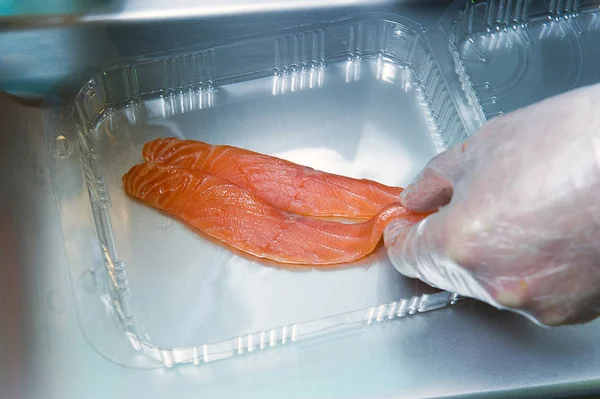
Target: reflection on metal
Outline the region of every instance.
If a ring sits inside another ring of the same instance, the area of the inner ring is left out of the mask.
[[[203,17],[219,17],[229,15],[243,15],[264,13],[338,8],[343,7],[370,7],[391,4],[410,3],[410,0],[329,0],[325,2],[321,0],[229,0],[209,1],[187,0],[87,0],[74,1],[56,0],[42,1],[24,2],[5,0],[0,6],[0,29],[31,28],[103,22],[131,22],[184,19]]]

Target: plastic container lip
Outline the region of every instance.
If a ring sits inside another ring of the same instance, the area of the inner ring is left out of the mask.
[[[479,105],[475,109],[481,110],[481,120],[483,121],[578,87],[596,83],[595,66],[599,61],[593,44],[598,40],[597,18],[599,9],[596,1],[581,1],[561,3],[536,1],[528,2],[487,1],[471,2],[455,1],[446,11],[441,23],[447,33],[450,46],[455,56],[455,69],[470,88],[470,103]],[[568,63],[560,61],[565,59],[570,59]]]
[[[447,82],[454,78],[445,74],[438,64],[438,54],[431,48],[427,34],[419,24],[401,17],[377,14],[330,22],[224,43],[212,49],[147,57],[135,63],[126,62],[95,77],[81,89],[71,110],[64,110],[65,120],[59,121],[61,135],[52,130],[50,148],[54,153],[53,180],[60,210],[72,280],[82,328],[89,342],[107,358],[129,367],[149,368],[187,363],[200,364],[356,327],[441,308],[456,301],[459,297],[450,293],[418,290],[391,298],[390,290],[395,287],[386,282],[383,291],[375,285],[374,272],[388,277],[383,265],[370,269],[366,274],[348,277],[348,282],[367,281],[372,292],[367,305],[340,310],[333,303],[331,312],[317,317],[300,317],[288,323],[275,322],[259,329],[249,328],[235,334],[226,334],[218,339],[199,340],[182,345],[155,344],[156,330],[148,329],[153,317],[146,315],[146,323],[140,323],[140,267],[131,268],[124,242],[146,239],[151,236],[124,234],[127,218],[133,220],[140,215],[119,206],[125,203],[115,189],[114,178],[121,173],[106,173],[121,162],[132,163],[144,140],[152,135],[152,129],[175,125],[187,138],[191,134],[185,119],[202,116],[204,123],[225,123],[218,113],[229,107],[240,118],[252,123],[254,101],[275,108],[268,119],[288,124],[310,121],[308,117],[323,118],[314,102],[327,109],[327,99],[338,99],[344,105],[326,110],[337,114],[338,131],[347,128],[344,141],[351,143],[353,120],[340,127],[347,115],[354,115],[367,104],[368,118],[358,122],[376,125],[369,132],[382,134],[376,123],[391,123],[401,130],[402,124],[386,106],[398,100],[407,107],[405,118],[413,117],[415,148],[424,151],[418,161],[423,162],[466,134],[457,104],[460,94],[450,89]],[[256,141],[232,136],[218,136],[224,141],[276,154],[308,145],[259,147]],[[248,278],[273,271],[241,265],[246,268]],[[327,136],[318,132],[301,139],[319,143]],[[148,357],[144,360],[132,354],[132,347]],[[369,142],[371,133],[355,137]],[[268,131],[261,131],[262,137],[274,140]],[[251,308],[248,312],[256,319],[261,319]],[[206,324],[207,329],[214,328],[214,319]],[[289,134],[290,143],[299,138]],[[366,104],[355,99],[370,99]],[[381,139],[391,139],[385,132]],[[177,230],[186,240],[191,238]]]

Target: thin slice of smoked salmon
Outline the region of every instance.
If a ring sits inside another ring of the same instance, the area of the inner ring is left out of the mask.
[[[233,247],[257,257],[270,259],[281,263],[323,265],[346,263],[360,259],[374,250],[378,243],[385,227],[390,220],[401,218],[416,222],[425,215],[409,212],[398,203],[387,207],[370,220],[354,224],[318,220],[281,210],[242,188],[224,180],[197,170],[172,167],[157,163],[150,162],[135,166],[123,176],[123,184],[126,192],[152,206],[176,216],[198,230]]]
[[[221,145],[215,146],[197,141],[168,138],[154,140],[146,143],[143,149],[143,155],[146,160],[164,163],[172,166],[189,168],[207,173],[225,180],[248,190],[278,208],[303,215],[369,219],[373,217],[387,205],[398,202],[402,188],[387,186],[371,180],[352,178],[323,172],[278,158],[235,147]]]

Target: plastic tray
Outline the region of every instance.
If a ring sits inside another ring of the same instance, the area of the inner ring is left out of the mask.
[[[72,102],[57,110],[57,119],[48,144],[54,155],[53,178],[82,330],[94,348],[113,361],[132,367],[170,366],[181,363],[199,364],[444,307],[458,299],[453,293],[441,292],[398,274],[381,249],[362,261],[336,269],[292,269],[245,257],[207,240],[168,217],[125,197],[120,177],[141,159],[142,144],[153,138],[175,136],[234,145],[274,155],[330,172],[374,179],[390,185],[405,186],[433,155],[466,138],[487,118],[521,104],[513,98],[527,92],[524,104],[595,78],[586,73],[583,58],[575,78],[566,79],[549,86],[545,77],[531,80],[525,76],[543,76],[547,68],[533,56],[522,56],[544,47],[549,35],[535,36],[558,26],[580,26],[559,50],[569,57],[594,43],[580,32],[593,32],[596,13],[574,9],[557,19],[552,9],[533,13],[525,4],[513,22],[512,11],[503,13],[511,22],[491,18],[496,6],[513,2],[454,3],[442,23],[427,30],[415,22],[396,15],[366,15],[228,42],[207,50],[162,55],[113,68],[91,79]],[[515,89],[515,75],[529,84]],[[511,61],[519,72],[510,74]],[[565,61],[566,70],[574,67]]]
[[[457,57],[456,64],[459,74],[470,80],[469,86],[474,90],[486,119],[502,114],[569,90],[600,81],[600,72],[597,67],[600,62],[600,2],[594,0],[494,1],[480,1],[456,2],[447,10],[444,25]]]

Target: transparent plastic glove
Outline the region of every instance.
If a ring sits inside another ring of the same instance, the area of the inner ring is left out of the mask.
[[[401,200],[408,209],[419,211],[441,210],[412,227],[399,221],[389,225],[383,236],[391,261],[402,274],[418,278],[436,287],[479,299],[497,307],[517,311],[544,325],[572,324],[588,321],[600,314],[600,84],[569,92],[491,120],[468,140],[435,157],[403,193]]]

